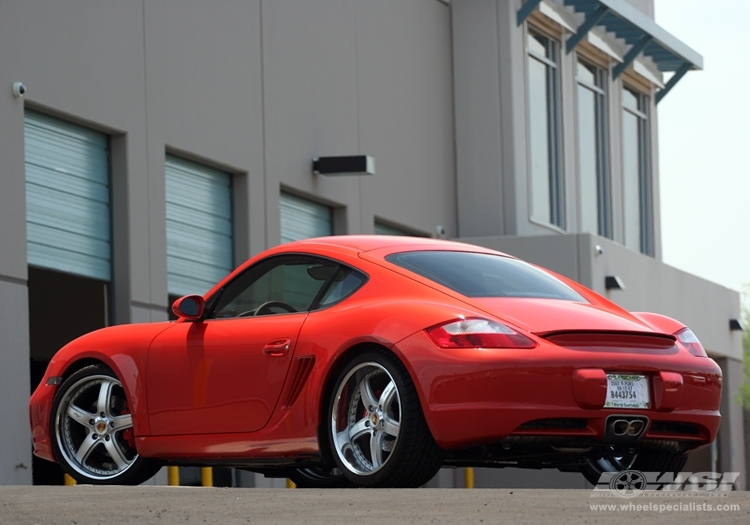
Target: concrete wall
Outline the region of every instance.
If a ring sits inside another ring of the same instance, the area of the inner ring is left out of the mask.
[[[167,303],[164,158],[167,151],[234,174],[236,263],[279,242],[279,193],[284,189],[334,206],[337,233],[372,233],[376,217],[430,235],[439,224],[452,236],[457,234],[455,186],[450,6],[437,0],[315,0],[265,1],[255,0],[187,1],[181,0],[107,3],[84,1],[73,3],[3,3],[0,7],[0,79],[0,240],[0,339],[6,342],[1,351],[0,402],[0,483],[29,483],[31,478],[27,411],[29,366],[24,157],[24,108],[30,108],[105,132],[111,137],[114,323],[165,320]],[[374,155],[377,173],[369,178],[313,176],[312,159],[320,155]],[[11,96],[12,82],[24,82],[28,91],[22,99]]]
[[[656,215],[656,259],[636,254],[609,240],[577,232],[574,83],[575,54],[560,56],[568,233],[531,222],[528,216],[525,29],[515,23],[521,0],[322,0],[221,0],[209,3],[196,0],[169,0],[109,3],[84,0],[72,3],[3,2],[0,8],[0,236],[0,340],[4,341],[0,374],[0,483],[29,483],[31,478],[27,413],[29,362],[23,120],[26,107],[103,131],[111,137],[114,323],[165,320],[167,303],[164,159],[167,151],[226,171],[234,175],[235,253],[236,263],[280,241],[279,194],[284,190],[334,206],[336,233],[370,233],[377,218],[429,236],[441,225],[448,235],[504,250],[559,271],[603,293],[604,275],[619,274],[628,289],[610,293],[610,298],[630,309],[659,311],[689,323],[713,355],[725,358],[729,368],[740,359],[739,334],[727,332],[728,318],[740,316],[737,294],[659,263],[657,120],[653,110],[651,121]],[[311,174],[312,157],[363,154],[376,158],[375,176],[324,177]],[[619,83],[609,86],[612,184],[619,184]],[[622,238],[619,197],[613,194],[614,240]],[[29,88],[24,99],[11,96],[11,83],[21,81]],[[652,0],[632,0],[635,6],[652,16]],[[459,471],[441,474],[440,485],[460,479]],[[605,253],[596,257],[593,246],[602,245]],[[494,474],[480,472],[477,479],[493,479]]]

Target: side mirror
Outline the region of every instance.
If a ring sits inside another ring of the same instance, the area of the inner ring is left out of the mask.
[[[204,313],[205,305],[203,297],[199,295],[187,295],[176,300],[172,306],[172,312],[179,318],[191,321],[200,321]]]

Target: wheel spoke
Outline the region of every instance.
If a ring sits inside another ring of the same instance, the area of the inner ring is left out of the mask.
[[[371,428],[365,424],[370,421],[369,419],[363,418],[349,428],[349,441],[353,442],[365,434],[371,432]]]
[[[132,418],[132,414],[127,414],[111,418],[112,427],[113,431],[122,430],[129,428],[133,426]]]
[[[66,415],[75,421],[87,428],[91,428],[90,420],[96,417],[94,414],[91,414],[71,404],[67,406]]]
[[[378,405],[378,402],[372,390],[370,382],[371,374],[369,374],[363,378],[360,383],[360,388],[361,400],[366,409],[369,411]]]
[[[384,416],[382,422],[382,426],[383,432],[389,435],[394,437],[398,437],[400,428],[400,423],[389,418]]]
[[[100,384],[100,389],[98,398],[97,403],[97,413],[102,414],[109,415],[109,402],[111,394],[112,389],[115,384],[110,380],[102,380]]]
[[[382,465],[383,461],[383,441],[385,434],[382,432],[378,432],[373,434],[370,439],[370,449],[371,461],[373,468],[373,470],[378,468]]]
[[[350,447],[350,438],[349,431],[350,430],[346,429],[336,434],[336,440],[337,448],[341,451],[343,451]]]
[[[118,470],[121,470],[128,466],[129,462],[128,461],[123,454],[120,448],[114,439],[109,440],[104,442],[104,446],[110,456],[117,466]]]
[[[81,465],[85,464],[88,457],[100,441],[98,438],[96,438],[94,433],[90,432],[84,439],[78,449],[76,453],[76,459]]]
[[[397,395],[397,390],[395,385],[393,381],[390,381],[383,391],[380,397],[379,405],[384,412],[388,409],[396,397]]]

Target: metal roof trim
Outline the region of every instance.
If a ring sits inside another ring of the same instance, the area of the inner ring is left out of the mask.
[[[586,15],[604,4],[610,12],[598,23],[616,34],[620,38],[624,38],[631,45],[633,38],[637,39],[644,34],[650,35],[653,39],[647,50],[662,71],[677,71],[683,63],[690,63],[690,69],[699,70],[703,69],[703,57],[691,48],[668,32],[646,15],[624,0],[562,0],[563,3]],[[656,57],[655,44],[681,61],[678,65],[674,59]],[[616,18],[625,23],[624,27],[612,19]],[[637,31],[637,35],[632,34],[631,28]]]

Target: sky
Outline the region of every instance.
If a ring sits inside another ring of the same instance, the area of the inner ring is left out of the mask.
[[[750,18],[750,0],[655,0],[655,21],[663,28],[703,56],[703,71],[689,71],[658,105],[659,152],[663,262],[735,290],[750,291],[750,61],[747,56],[750,40],[747,23]],[[743,295],[743,304],[750,305],[750,292]]]

